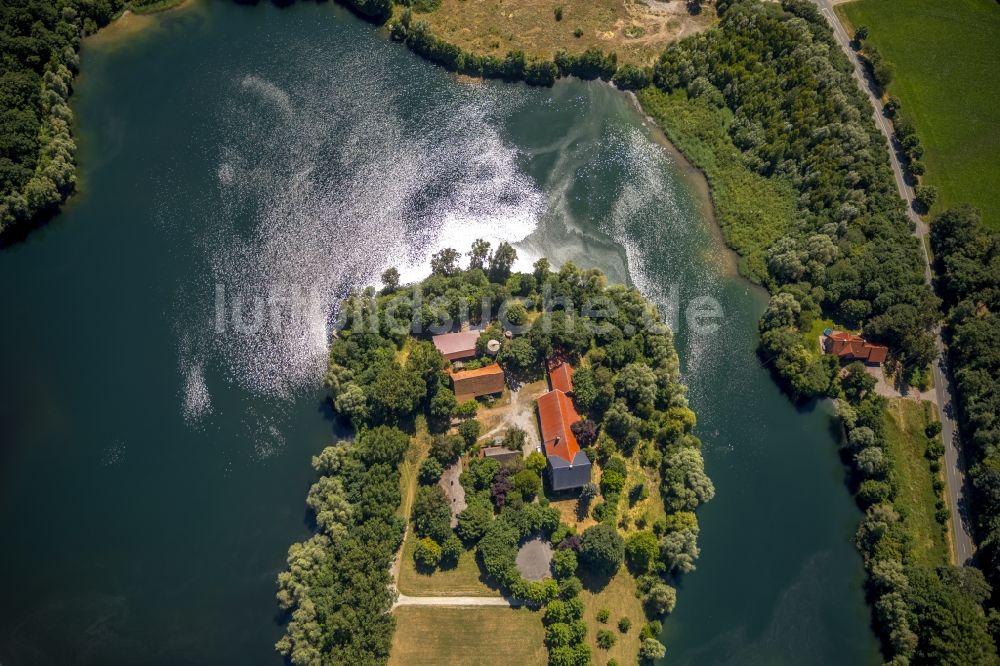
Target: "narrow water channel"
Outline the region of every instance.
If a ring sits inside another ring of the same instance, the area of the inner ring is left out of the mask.
[[[611,279],[635,283],[670,316],[717,497],[701,511],[701,557],[663,631],[670,664],[864,664],[878,659],[862,594],[862,568],[850,542],[858,516],[845,489],[825,407],[797,412],[779,392],[754,354],[755,325],[767,297],[732,274],[730,261],[711,231],[702,183],[661,144],[627,97],[600,83],[561,82],[550,90],[495,83],[464,83],[414,57],[332,3],[300,3],[286,9],[207,1],[158,18],[140,32],[87,44],[74,99],[80,145],[81,193],[51,224],[0,255],[4,326],[0,328],[0,550],[0,664],[278,664],[274,579],[290,543],[306,535],[304,496],[310,480],[309,456],[336,437],[321,392],[327,314],[334,301],[351,287],[372,283],[387,265],[417,279],[432,252],[446,245],[464,249],[477,237],[517,242],[524,265],[538,256],[603,268]],[[309,304],[296,319],[235,321],[216,312],[255,302]],[[688,307],[717,301],[723,313],[712,330],[693,331]]]

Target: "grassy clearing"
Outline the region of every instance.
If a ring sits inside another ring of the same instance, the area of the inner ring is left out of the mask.
[[[404,542],[398,583],[399,591],[406,596],[500,596],[499,592],[487,585],[477,561],[474,550],[463,552],[456,567],[451,569],[437,570],[430,574],[418,572],[413,559],[413,552],[417,541],[411,531]]]
[[[390,666],[414,666],[447,664],[451,666],[477,666],[484,663],[507,664],[546,664],[547,660],[541,614],[527,610],[496,607],[451,608],[410,606],[397,608],[394,612],[397,622],[389,662]]]
[[[422,462],[429,452],[431,444],[431,437],[427,427],[426,419],[423,415],[419,415],[416,420],[416,434],[411,440],[410,446],[400,467],[400,485],[402,502],[397,512],[400,516],[408,518],[417,489],[419,468]]]
[[[949,550],[946,534],[946,527],[936,522],[934,517],[937,498],[932,485],[934,479],[924,455],[927,442],[925,428],[927,424],[936,419],[935,408],[930,402],[917,403],[909,399],[901,398],[889,401],[886,411],[886,435],[887,447],[895,465],[895,475],[898,481],[898,492],[894,503],[900,514],[905,516],[905,521],[912,539],[912,551],[915,562],[932,566],[949,562]]]
[[[923,183],[938,187],[940,196],[934,211],[968,201],[982,210],[984,223],[995,229],[1000,229],[1000,137],[1000,47],[1000,6],[993,0],[862,0],[838,6],[838,13],[850,26],[867,25],[870,29],[869,39],[889,61],[895,64],[895,78],[888,91],[899,97],[905,111],[914,121],[925,150],[926,175]]]
[[[415,13],[415,18],[429,23],[435,35],[470,52],[501,57],[511,50],[522,50],[529,58],[550,59],[558,48],[565,48],[574,55],[592,47],[617,52],[620,63],[652,64],[667,43],[707,28],[716,20],[712,8],[706,7],[698,16],[689,13],[686,3],[679,0],[651,3],[628,0],[593,0],[589,2],[568,2],[564,0],[500,0],[496,3],[471,0],[441,0],[439,8],[427,13]],[[561,20],[556,20],[557,10],[561,11]],[[578,38],[574,33],[578,28],[582,32]]]
[[[732,143],[726,131],[732,117],[729,111],[715,109],[700,101],[688,100],[684,92],[666,93],[651,87],[637,93],[643,108],[659,125],[673,144],[696,166],[704,171],[710,184],[713,203],[727,244],[740,252],[740,273],[758,281],[767,274],[764,253],[790,226],[796,215],[796,195],[790,184],[762,176],[744,165],[740,152]]]
[[[585,618],[588,628],[587,640],[593,650],[594,664],[603,664],[612,658],[616,658],[619,664],[636,664],[640,643],[639,634],[646,620],[640,600],[635,595],[635,580],[628,571],[622,568],[608,583],[596,590],[591,581],[586,580],[581,597],[585,605]],[[609,650],[605,651],[597,646],[596,636],[599,629],[610,630],[616,637],[618,642]],[[600,624],[595,616],[602,607],[610,610],[610,617],[607,624]],[[617,624],[622,617],[628,617],[633,625],[626,634],[619,631]]]

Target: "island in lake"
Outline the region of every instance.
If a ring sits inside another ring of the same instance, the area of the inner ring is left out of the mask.
[[[503,629],[509,639],[504,657],[512,663],[535,663],[542,643],[552,664],[585,664],[598,657],[624,664],[663,658],[660,621],[677,603],[676,579],[694,569],[699,553],[696,508],[715,495],[704,465],[671,334],[653,304],[625,285],[608,286],[602,272],[566,263],[555,273],[543,257],[530,273],[511,272],[517,251],[504,242],[491,252],[489,243],[477,240],[465,268],[457,251],[447,248],[432,256],[432,275],[416,285],[399,286],[399,272],[390,268],[383,276],[384,288],[352,294],[339,307],[341,324],[331,347],[327,381],[335,411],[354,426],[356,437],[327,448],[312,460],[319,477],[306,498],[315,520],[315,536],[289,549],[288,570],[279,576],[278,602],[288,614],[287,632],[276,647],[294,663],[415,663],[447,655],[449,640],[474,645],[476,632]]]

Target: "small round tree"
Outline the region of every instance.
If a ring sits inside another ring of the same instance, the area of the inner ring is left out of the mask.
[[[624,542],[613,526],[602,523],[589,528],[582,534],[580,557],[582,562],[588,567],[597,572],[609,575],[616,573],[624,558]]]
[[[425,569],[434,569],[441,563],[442,551],[440,546],[436,542],[429,538],[423,538],[417,542],[414,552],[414,560],[418,567]]]

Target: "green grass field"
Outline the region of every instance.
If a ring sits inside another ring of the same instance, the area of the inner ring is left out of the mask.
[[[413,553],[417,540],[412,531],[408,535],[403,547],[398,585],[401,593],[410,596],[500,596],[499,591],[489,586],[485,581],[474,550],[464,551],[455,567],[450,569],[439,569],[428,575],[417,570],[413,558]]]
[[[540,612],[502,607],[472,607],[460,608],[403,606],[394,611],[397,621],[389,662],[390,666],[415,666],[447,664],[451,666],[473,666],[483,664],[544,664],[548,661]]]
[[[892,399],[888,404],[886,411],[886,438],[888,450],[895,464],[895,476],[898,482],[898,491],[894,504],[904,520],[912,539],[912,554],[917,563],[934,567],[949,562],[949,546],[947,541],[945,527],[936,522],[934,515],[937,498],[932,485],[933,477],[924,454],[927,441],[924,431],[927,424],[935,418],[933,405],[928,402],[918,403],[908,399]]]
[[[923,183],[938,187],[940,196],[934,212],[967,201],[982,210],[984,223],[995,229],[1000,229],[1000,69],[1000,4],[991,0],[859,0],[838,6],[837,11],[850,29],[863,24],[870,28],[869,39],[895,67],[895,80],[889,85],[889,93],[900,97],[905,112],[913,118],[925,150],[926,175]]]

